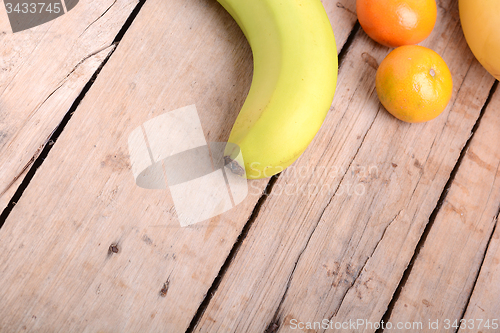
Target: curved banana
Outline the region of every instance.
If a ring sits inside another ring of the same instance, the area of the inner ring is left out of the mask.
[[[250,91],[231,131],[225,154],[232,170],[251,179],[266,178],[278,173],[290,165],[302,154],[314,137],[321,126],[332,103],[337,80],[338,62],[334,35],[328,18],[320,0],[218,0],[237,22],[248,40],[253,53],[254,71]],[[241,149],[244,165],[238,165],[238,150],[234,144]]]

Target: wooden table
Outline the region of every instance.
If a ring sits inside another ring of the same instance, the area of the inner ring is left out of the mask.
[[[455,319],[461,332],[499,332],[500,310],[500,230],[496,228],[500,199],[500,92],[495,81],[474,58],[467,45],[460,26],[457,0],[438,0],[438,19],[432,35],[421,44],[438,52],[448,64],[454,79],[453,97],[444,114],[425,124],[406,124],[390,116],[377,100],[374,81],[377,66],[390,50],[370,40],[357,23],[354,0],[323,1],[335,34],[340,64],[336,94],[328,116],[312,144],[293,166],[274,178],[249,182],[249,196],[237,207],[215,218],[181,229],[169,189],[149,190],[138,187],[132,174],[127,141],[131,131],[153,117],[195,103],[207,141],[225,141],[251,84],[252,62],[251,50],[235,22],[215,0],[94,0],[81,2],[69,13],[49,23],[15,34],[10,32],[5,12],[1,10],[0,41],[0,221],[0,332],[375,332],[383,321],[386,332],[456,332]]]

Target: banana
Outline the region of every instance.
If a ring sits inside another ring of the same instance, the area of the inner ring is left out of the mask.
[[[247,97],[231,131],[225,151],[225,159],[232,171],[250,179],[267,178],[279,173],[292,164],[305,150],[320,128],[332,103],[337,82],[338,62],[335,40],[331,25],[320,0],[218,0],[240,26],[252,49],[254,64],[252,83]],[[243,166],[237,156],[241,153],[244,161]]]

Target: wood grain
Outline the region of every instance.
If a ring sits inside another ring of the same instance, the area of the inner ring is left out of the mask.
[[[380,63],[389,50],[374,43],[362,32],[356,37],[344,60],[332,110],[311,146],[292,168],[283,172],[224,278],[195,331],[200,332],[232,332],[293,331],[292,322],[320,322],[324,319],[342,322],[360,318],[375,323],[382,318],[420,237],[487,97],[494,80],[474,59],[466,44],[460,28],[456,1],[441,1],[437,26],[425,44],[442,55],[449,66],[454,78],[454,94],[447,110],[439,118],[424,124],[405,124],[394,119],[380,106],[374,88],[375,62]],[[373,329],[347,330],[341,331],[376,331]]]
[[[498,228],[498,221],[499,215],[497,215],[495,220],[496,228],[489,245],[484,262],[481,268],[480,274],[467,307],[463,320],[465,320],[466,328],[460,328],[458,332],[494,332],[498,331],[499,326],[496,326],[500,320],[500,305],[498,301],[500,293],[500,290],[498,282],[500,278],[500,228]],[[463,325],[463,321],[460,325]]]
[[[113,49],[111,43],[138,2],[131,0],[98,0],[94,1],[82,1],[70,12],[52,21],[34,28],[13,34],[8,26],[8,22],[5,10],[0,10],[2,17],[0,39],[0,212],[5,208],[34,161],[85,85]],[[1,9],[5,5],[0,3]]]
[[[146,121],[164,113],[191,104],[196,104],[206,141],[225,141],[250,86],[252,67],[251,51],[243,35],[233,20],[219,4],[212,0],[182,1],[148,0],[93,85],[0,231],[0,268],[2,285],[11,286],[0,291],[0,330],[52,332],[56,329],[64,331],[103,331],[180,332],[186,329],[255,206],[268,180],[251,181],[249,197],[235,209],[213,219],[180,229],[170,193],[166,190],[148,190],[137,187],[130,166],[127,140],[131,132]],[[337,43],[343,44],[355,22],[354,14],[334,5],[329,15],[333,23],[343,28],[337,37]]]
[[[426,239],[424,246],[416,258],[409,276],[395,305],[389,320],[393,322],[424,322],[422,332],[436,332],[434,328],[428,326],[428,321],[439,321],[442,332],[456,332],[452,326],[445,327],[445,320],[452,322],[460,320],[471,293],[486,250],[487,245],[496,222],[500,200],[500,146],[491,143],[500,141],[500,115],[498,111],[500,104],[500,92],[497,90],[482,119],[479,127],[468,149],[441,208]],[[488,272],[488,266],[482,269]],[[477,287],[482,287],[480,281]],[[495,296],[498,301],[498,292]]]
[[[474,169],[470,176],[477,182],[483,177],[488,180],[491,187],[490,195],[486,202],[481,202],[481,198],[484,198],[484,194],[471,200],[484,208],[476,219],[483,223],[474,225],[474,230],[469,230],[471,241],[462,244],[462,252],[471,251],[470,244],[478,233],[488,233],[488,229],[495,228],[488,245],[487,251],[471,296],[468,301],[464,319],[466,324],[466,328],[460,328],[459,332],[496,332],[499,327],[493,324],[500,322],[500,290],[498,281],[500,281],[500,230],[498,223],[500,204],[499,194],[500,184],[500,151],[499,146],[493,143],[500,141],[500,115],[498,111],[500,107],[500,92],[498,88],[485,114],[473,143],[476,142],[475,147],[471,147],[468,153],[469,157],[468,163],[472,164]],[[467,267],[462,258],[456,265]],[[468,187],[464,190],[473,191],[473,187]],[[489,327],[485,327],[488,320]]]

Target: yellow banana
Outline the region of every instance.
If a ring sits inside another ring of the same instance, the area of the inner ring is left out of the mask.
[[[235,172],[245,176],[250,179],[266,178],[278,173],[293,163],[305,150],[320,128],[332,103],[337,81],[338,61],[334,35],[328,18],[320,0],[218,0],[239,25],[249,42],[253,53],[254,71],[250,91],[232,129],[225,152],[226,160],[232,160],[230,167]],[[238,153],[235,144],[241,149],[244,165],[240,165],[236,157]]]

